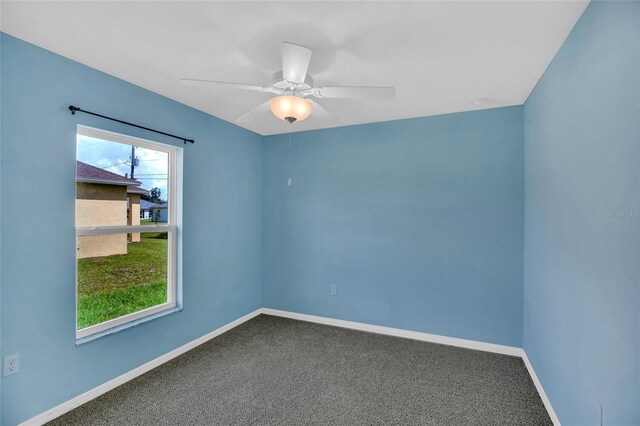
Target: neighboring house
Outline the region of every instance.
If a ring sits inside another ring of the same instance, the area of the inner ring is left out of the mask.
[[[149,191],[138,186],[141,184],[137,181],[139,185],[127,185],[127,217],[128,225],[140,225],[140,207],[142,199],[141,198],[142,195],[148,195]],[[133,233],[129,234],[129,242],[140,242],[140,233]]]
[[[153,203],[150,201],[144,200],[140,200],[140,219],[156,220],[155,214],[159,211],[157,219],[158,219],[158,222],[167,222],[167,203],[161,204]]]
[[[145,200],[140,200],[140,218],[152,220],[158,222],[168,222],[168,212],[167,203],[159,204],[155,203]]]
[[[156,222],[167,222],[168,220],[168,211],[167,204],[165,203],[163,204],[157,204],[151,209],[152,216],[151,214],[151,219],[155,221]]]
[[[99,226],[113,226],[140,225],[140,196],[149,192],[139,187],[140,182],[93,166],[83,162],[77,161],[76,192],[76,227]],[[140,233],[121,234],[90,236],[79,236],[77,243],[77,257],[82,258],[104,256],[127,253],[127,241],[136,242],[140,241]]]
[[[152,219],[152,208],[156,207],[158,205],[154,203],[143,199],[141,199],[140,204],[140,219]]]

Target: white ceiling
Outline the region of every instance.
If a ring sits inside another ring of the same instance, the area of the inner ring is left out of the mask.
[[[313,117],[294,125],[294,129],[305,130],[522,104],[526,99],[588,3],[584,1],[562,2],[251,2],[83,2],[6,2],[2,3],[2,31],[231,122],[273,95],[255,92],[205,89],[180,85],[180,78],[196,78],[269,85],[271,75],[281,69],[280,42],[289,41],[310,47],[313,51],[309,72],[317,85],[380,85],[397,87],[397,96],[394,101],[370,101],[323,99],[318,102],[340,120],[324,121]],[[264,135],[288,132],[288,124],[266,113],[261,119],[242,126]]]

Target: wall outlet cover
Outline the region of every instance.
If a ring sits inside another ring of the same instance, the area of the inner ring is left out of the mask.
[[[9,376],[15,374],[19,372],[19,354],[15,354],[4,357],[3,368],[3,376]]]

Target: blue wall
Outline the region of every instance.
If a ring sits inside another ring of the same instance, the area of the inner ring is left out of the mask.
[[[521,347],[522,335],[523,275],[523,127],[521,106],[489,110],[321,130],[293,134],[293,186],[287,187],[288,134],[266,137],[264,150],[263,237],[263,305],[273,308]],[[330,285],[337,285],[337,296],[330,295]]]
[[[594,424],[593,407],[595,399],[603,404],[604,425],[639,425],[640,421],[640,219],[640,41],[640,2],[594,2],[588,7],[525,105],[525,280],[524,347],[562,423],[566,425]],[[631,216],[611,216],[612,211],[632,210]]]
[[[27,419],[221,326],[261,306],[261,216],[262,138],[258,135],[6,35],[2,35],[2,156],[1,161],[2,231],[2,355],[20,352],[21,373],[2,379],[2,424],[14,424]],[[66,107],[71,103],[92,110],[195,138],[197,143],[184,148],[183,311],[126,330],[79,346],[75,346],[75,245],[74,222],[75,173],[75,130],[78,123],[170,143],[182,143],[81,114],[72,117]]]
[[[46,410],[262,306],[516,346],[523,345],[563,425],[592,424],[595,399],[604,405],[604,424],[640,424],[640,215],[640,3],[591,3],[523,108],[515,107],[298,133],[293,135],[293,187],[287,187],[287,135],[260,136],[8,36],[1,37],[1,172],[1,356],[20,351],[21,373],[1,380],[1,424],[14,424]],[[197,144],[185,147],[183,256],[184,310],[80,346],[75,345],[74,243],[75,127],[77,123],[172,143],[176,142],[83,115],[71,116],[65,108],[71,103],[196,138]],[[337,296],[330,295],[330,285],[337,285]]]

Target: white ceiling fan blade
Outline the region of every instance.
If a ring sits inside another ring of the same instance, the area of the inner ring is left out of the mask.
[[[270,110],[269,104],[271,100],[269,100],[251,110],[236,120],[237,123],[244,123],[251,122]]]
[[[394,87],[359,86],[337,86],[333,87],[317,87],[311,90],[311,95],[320,98],[344,98],[382,100],[387,100],[395,98],[396,91]]]
[[[313,104],[313,110],[311,114],[312,118],[321,120],[326,121],[333,121],[341,124],[340,120],[335,117],[334,115],[329,112],[322,106],[318,103],[311,99],[307,99]]]
[[[282,56],[282,63],[283,79],[289,82],[298,83],[304,83],[312,52],[309,48],[288,42],[283,42],[281,50]]]
[[[203,86],[223,88],[227,88],[245,90],[256,91],[265,93],[269,92],[271,93],[275,93],[274,89],[270,87],[266,87],[254,85],[229,82],[195,79],[181,79],[181,83],[185,85],[198,86],[202,87]]]

